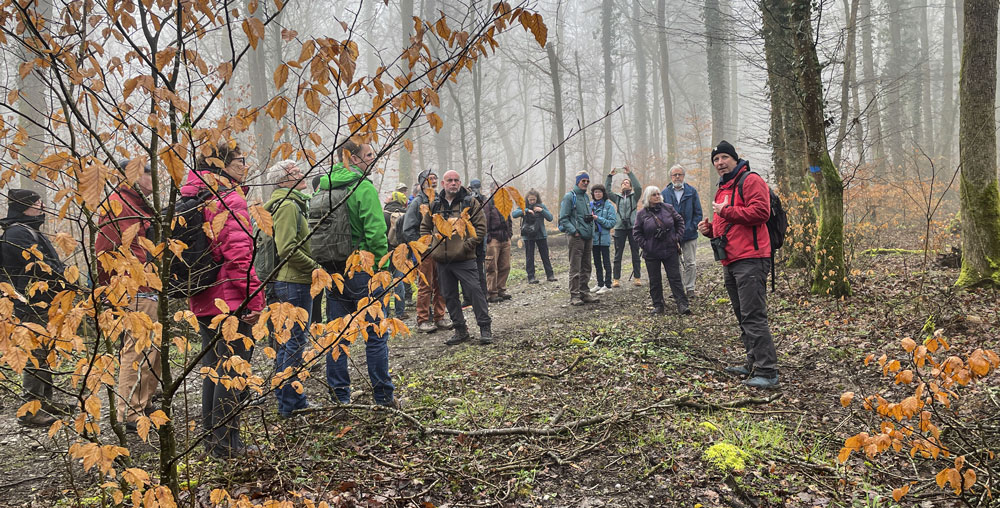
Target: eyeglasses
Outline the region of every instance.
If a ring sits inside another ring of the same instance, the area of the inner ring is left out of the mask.
[[[586,179],[581,179],[580,182],[589,183],[590,180]]]
[[[239,161],[240,163],[245,165],[246,163],[246,158],[245,156],[241,156],[239,157],[235,157],[231,160],[234,162]]]

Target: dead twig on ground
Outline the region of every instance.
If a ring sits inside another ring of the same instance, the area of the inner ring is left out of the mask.
[[[553,379],[561,378],[576,368],[582,361],[593,357],[593,355],[584,355],[582,354],[577,356],[571,364],[567,367],[555,374],[539,371],[529,371],[531,370],[519,371],[500,375],[495,379],[500,379],[518,377],[545,377]]]

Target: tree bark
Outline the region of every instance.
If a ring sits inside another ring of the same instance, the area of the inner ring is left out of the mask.
[[[861,22],[862,57],[864,76],[864,87],[866,102],[866,115],[867,129],[872,140],[874,155],[875,174],[882,177],[886,176],[886,156],[884,146],[880,104],[877,86],[878,80],[874,65],[871,0],[861,0],[859,18]]]
[[[258,168],[265,170],[270,167],[272,161],[271,154],[274,143],[274,137],[276,130],[276,125],[270,116],[263,113],[263,108],[274,94],[272,77],[273,73],[268,68],[266,54],[267,41],[261,41],[256,49],[252,49],[248,64],[251,101],[250,108],[255,109],[261,108],[261,112],[254,123],[255,149],[255,157]],[[253,16],[259,19],[262,23],[266,21],[267,16],[266,12],[267,4],[261,4]],[[261,199],[266,201],[274,187],[271,182],[263,182]],[[252,0],[247,0],[245,4],[249,4]],[[243,7],[249,11],[246,5]]]
[[[577,85],[578,99],[580,106],[580,125],[587,125],[585,113],[585,105],[583,92],[582,75],[579,60],[579,55],[578,51],[574,51],[574,61],[576,69]],[[592,168],[591,160],[588,153],[587,130],[585,129],[581,132],[582,138],[582,162],[580,167],[589,172]]]
[[[946,170],[952,167],[952,163],[955,123],[957,109],[955,105],[956,99],[954,89],[955,80],[954,59],[954,35],[955,23],[954,14],[955,4],[954,0],[945,0],[945,5],[943,33],[942,88],[942,126],[938,137],[939,141],[942,164]]]
[[[667,147],[666,160],[666,167],[670,168],[675,164],[678,158],[677,137],[673,109],[673,101],[669,81],[669,56],[666,33],[666,0],[657,0],[658,43],[660,51],[660,83],[662,90],[662,96],[664,112],[664,123]]]
[[[772,158],[778,190],[788,211],[790,224],[787,240],[788,265],[794,267],[812,267],[814,262],[812,252],[816,229],[816,215],[810,182],[806,176],[805,139],[802,124],[802,110],[797,85],[797,77],[793,67],[795,60],[793,36],[790,31],[788,2],[779,0],[767,0],[761,3],[761,9],[764,14],[763,25],[771,116],[770,132],[772,145]]]
[[[928,12],[927,0],[919,7],[921,26],[919,32],[921,51],[921,77],[920,81],[921,89],[921,121],[923,132],[923,150],[929,154],[938,154],[934,136],[934,119],[931,90],[932,86],[930,59],[930,50]]]
[[[708,82],[712,117],[712,143],[715,144],[724,139],[728,128],[727,124],[727,104],[728,63],[724,54],[724,43],[718,35],[727,31],[723,25],[719,0],[705,0],[705,27]]]
[[[845,7],[847,38],[845,46],[843,79],[841,81],[841,105],[840,120],[838,130],[837,143],[834,154],[834,165],[840,167],[842,159],[843,149],[847,142],[848,128],[851,106],[849,101],[850,97],[850,90],[854,80],[855,56],[856,23],[859,4],[859,0],[851,0],[848,8],[848,0],[844,0]]]
[[[477,62],[474,67],[472,74],[474,101],[475,144],[476,154],[476,177],[482,181],[484,168],[483,151],[482,112],[482,62]]]
[[[613,31],[613,0],[602,0],[602,52],[604,72],[604,99],[605,113],[610,112],[613,106],[613,96],[614,92],[613,77],[614,64],[611,57]],[[604,120],[604,156],[603,169],[608,170],[612,167],[613,133],[612,118],[609,114]],[[564,183],[560,182],[560,188],[564,187]]]
[[[645,48],[644,35],[639,19],[642,14],[640,6],[640,0],[633,0],[632,19],[632,35],[635,52],[636,82],[635,112],[633,122],[635,128],[636,144],[634,165],[647,172],[649,168],[649,143],[647,123],[648,121],[649,105],[647,87],[648,78],[647,59]]]
[[[819,193],[820,213],[820,223],[815,250],[816,264],[813,274],[812,293],[835,297],[846,296],[851,294],[844,261],[843,236],[843,190],[841,176],[830,157],[825,136],[821,70],[812,33],[810,0],[793,0],[790,13],[791,27],[794,36],[798,78],[801,89],[803,109],[802,119],[806,136],[807,160]]]
[[[903,22],[901,0],[888,0],[889,18],[889,56],[884,83],[887,88],[887,133],[892,165],[891,174],[899,174],[905,163],[905,153],[902,140],[903,120],[906,116],[901,90],[905,85],[902,81],[902,61],[904,57],[901,29]]]
[[[559,74],[559,60],[557,54],[556,44],[550,40],[546,45],[546,50],[548,59],[550,76],[552,81],[554,97],[554,130],[557,142],[561,142],[565,138],[564,131],[564,122],[561,84]],[[559,167],[558,180],[558,187],[560,196],[566,192],[566,164],[565,145],[561,143],[557,149]]]
[[[960,188],[963,252],[961,270],[956,285],[962,287],[989,285],[995,287],[1000,286],[1000,196],[997,179],[997,148],[995,116],[997,80],[997,52],[998,0],[965,0],[964,35],[960,79],[960,157],[961,165]]]
[[[48,67],[37,66],[22,79],[15,66],[14,74],[18,76],[18,96],[17,103],[19,128],[23,128],[27,136],[25,143],[18,151],[18,160],[22,167],[19,179],[20,188],[33,190],[41,196],[41,202],[48,206],[46,187],[43,183],[31,178],[31,166],[39,163],[42,159],[48,142],[47,131],[51,128],[50,123],[49,87],[39,75],[47,72]],[[29,11],[32,7],[39,17],[47,20],[52,18],[52,0],[40,0],[33,6],[28,7]],[[23,62],[35,60],[38,55],[21,46],[17,48]],[[24,37],[26,42],[37,40],[26,33]]]
[[[414,10],[414,5],[413,0],[400,0],[400,12],[402,48],[409,48],[411,44],[410,40],[414,33],[414,26],[413,22]],[[405,147],[399,151],[399,181],[411,182],[415,180],[412,169],[412,154]],[[410,128],[412,124],[413,118],[412,114],[405,114],[399,127],[405,130]],[[408,136],[405,139],[413,139]]]

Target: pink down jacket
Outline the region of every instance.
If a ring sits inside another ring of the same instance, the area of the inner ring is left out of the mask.
[[[204,211],[206,224],[210,224],[218,214],[228,211],[229,215],[220,231],[216,231],[212,249],[214,259],[222,263],[217,284],[191,297],[189,303],[192,312],[199,317],[218,315],[222,313],[215,304],[216,298],[221,299],[234,311],[248,296],[258,289],[261,284],[252,265],[254,244],[251,234],[252,228],[246,198],[247,188],[237,186],[226,177],[206,171],[192,171],[188,176],[186,184],[180,189],[183,196],[193,196],[207,187],[203,179],[217,178],[219,186],[231,189],[228,193],[220,189],[222,203],[216,206],[208,205]],[[247,305],[248,311],[261,311],[264,307],[264,293],[260,290]]]

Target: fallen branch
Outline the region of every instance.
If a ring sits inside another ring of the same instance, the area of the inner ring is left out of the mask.
[[[582,354],[577,356],[573,362],[567,367],[559,372],[554,374],[540,371],[517,371],[500,375],[495,379],[501,379],[511,377],[545,377],[553,379],[561,378],[577,367],[582,361],[594,357],[591,355],[584,355]]]
[[[701,410],[723,410],[743,408],[749,406],[764,405],[776,401],[782,397],[782,393],[777,393],[767,398],[751,398],[743,399],[721,403],[704,403],[691,400],[682,400],[677,402],[675,406],[682,407],[686,407]]]

